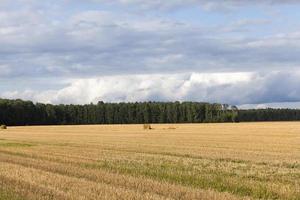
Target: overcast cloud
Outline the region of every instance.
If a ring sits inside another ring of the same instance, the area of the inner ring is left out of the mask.
[[[259,104],[277,102],[300,102],[300,30],[299,13],[300,3],[294,0],[244,1],[233,0],[221,1],[195,0],[152,1],[136,0],[118,0],[114,1],[102,0],[74,0],[54,1],[18,0],[14,1],[0,0],[0,96],[4,98],[21,98],[50,103],[89,103],[101,100],[106,101],[170,101],[181,100],[219,102],[239,105],[244,104]]]

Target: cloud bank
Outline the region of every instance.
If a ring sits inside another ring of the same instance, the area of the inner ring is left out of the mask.
[[[69,84],[65,87],[57,90],[39,91],[25,90],[27,91],[12,91],[4,93],[3,96],[7,98],[17,98],[32,99],[36,101],[58,104],[59,103],[67,103],[82,104],[91,102],[96,103],[99,101],[112,102],[123,102],[146,101],[152,100],[155,101],[187,101],[218,102],[229,103],[237,105],[242,105],[251,102],[256,104],[276,102],[295,102],[300,101],[300,72],[294,73],[274,72],[272,73],[219,73],[201,74],[197,73],[185,74],[155,75],[134,75],[111,76],[94,78],[70,80]]]
[[[0,96],[8,98],[22,98],[51,103],[88,103],[100,100],[109,101],[144,101],[148,100],[165,101],[184,100],[218,102],[233,104],[250,104],[291,101],[299,101],[299,97],[300,37],[300,23],[297,19],[300,6],[299,1],[288,0],[248,1],[229,0],[225,1],[187,0],[162,1],[126,0],[106,1],[108,0],[40,1],[35,0],[25,1],[21,0],[11,1],[2,0],[0,6]]]

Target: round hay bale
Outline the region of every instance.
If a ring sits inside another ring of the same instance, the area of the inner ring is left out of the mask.
[[[151,130],[152,128],[150,124],[144,124],[143,126],[144,130]]]
[[[3,129],[7,129],[7,126],[6,125],[2,125],[1,124],[0,129],[5,130]]]

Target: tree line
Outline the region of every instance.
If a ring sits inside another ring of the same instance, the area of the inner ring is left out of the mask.
[[[236,108],[227,105],[192,102],[147,102],[125,103],[110,103],[98,102],[97,104],[75,105],[54,105],[50,104],[34,103],[30,101],[0,99],[0,124],[5,124],[10,126],[29,125],[64,125],[87,124],[125,124],[148,123],[193,123],[216,122],[232,122],[236,120],[237,116],[237,112]]]
[[[239,110],[238,113],[237,121],[246,122],[268,121],[299,121],[300,119],[300,109],[274,109],[269,108],[265,109],[257,109],[243,110]]]
[[[75,105],[54,105],[50,104],[34,103],[30,101],[0,99],[0,124],[4,124],[10,126],[33,125],[62,125],[97,124],[126,124],[159,123],[199,123],[222,122],[244,122],[267,121],[291,121],[300,120],[300,110],[292,109],[267,109],[239,110],[234,106],[230,106],[226,104],[213,104],[197,102],[147,102],[125,103],[110,103],[98,102],[97,104]]]

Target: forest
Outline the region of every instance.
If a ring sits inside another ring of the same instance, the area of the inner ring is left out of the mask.
[[[105,103],[101,101],[96,104],[76,105],[54,105],[50,104],[34,103],[30,101],[16,100],[0,99],[0,124],[4,124],[10,126],[39,125],[69,125],[92,124],[131,124],[154,123],[205,123],[228,122],[243,122],[266,121],[293,121],[300,120],[300,110],[292,109],[266,109],[244,110],[238,110],[236,106],[232,106],[225,104],[214,104],[198,102],[147,102],[125,103]]]

